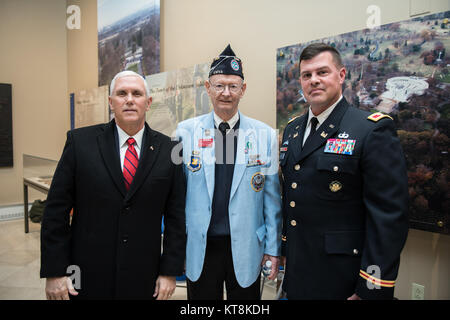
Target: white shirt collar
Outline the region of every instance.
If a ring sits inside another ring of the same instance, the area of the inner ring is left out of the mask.
[[[128,146],[126,143],[127,139],[131,137],[135,139],[137,147],[140,149],[141,149],[143,135],[145,127],[145,126],[133,136],[130,136],[116,124],[117,130],[118,131],[119,147],[120,148],[124,146],[124,143],[128,148]]]
[[[233,129],[239,119],[239,112],[236,112],[236,113],[230,120],[226,121],[230,126],[230,129]],[[216,128],[219,128],[220,123],[225,122],[214,112],[213,111],[214,115],[214,120]]]
[[[310,125],[310,121],[312,117],[316,117],[318,121],[317,129],[325,121],[332,112],[337,105],[342,99],[343,96],[341,95],[339,99],[331,106],[329,107],[320,114],[317,116],[314,115],[311,110],[311,106],[309,109],[308,120],[308,126]]]

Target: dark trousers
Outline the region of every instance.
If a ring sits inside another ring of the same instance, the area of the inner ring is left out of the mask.
[[[187,288],[188,300],[224,300],[224,281],[226,286],[227,300],[260,300],[260,275],[257,279],[251,286],[244,288],[239,285],[236,279],[233,265],[231,247],[231,241],[229,236],[223,237],[208,237],[204,264],[202,272],[199,279],[194,282],[187,279]]]

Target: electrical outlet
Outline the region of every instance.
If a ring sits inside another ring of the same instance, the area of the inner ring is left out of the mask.
[[[411,299],[414,300],[424,300],[425,291],[425,287],[419,284],[413,283],[412,284],[412,294]]]

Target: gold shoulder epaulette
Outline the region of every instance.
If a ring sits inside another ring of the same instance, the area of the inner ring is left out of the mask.
[[[290,123],[299,117],[300,116],[297,116],[293,118],[288,121],[288,125]]]
[[[375,113],[374,113],[370,115],[367,119],[371,120],[372,121],[376,122],[383,118],[388,118],[392,120],[394,119],[390,116],[379,112]]]

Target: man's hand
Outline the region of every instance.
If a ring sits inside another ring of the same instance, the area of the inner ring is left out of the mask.
[[[267,260],[269,260],[272,262],[271,271],[270,275],[267,278],[270,280],[275,280],[277,276],[279,269],[280,260],[279,257],[267,255],[268,254],[264,254],[261,265],[264,266]]]
[[[347,300],[362,300],[355,292],[351,297],[347,298]]]
[[[285,267],[283,268],[286,269],[286,256],[281,256],[280,261],[281,266]]]
[[[67,277],[55,277],[53,278],[46,278],[46,286],[45,290],[47,299],[50,300],[70,300],[69,294],[75,296],[79,294],[73,287],[71,279]]]
[[[157,280],[156,281],[155,291],[153,297],[156,297],[156,300],[166,300],[170,298],[175,290],[176,286],[176,277],[168,276],[158,276]]]

